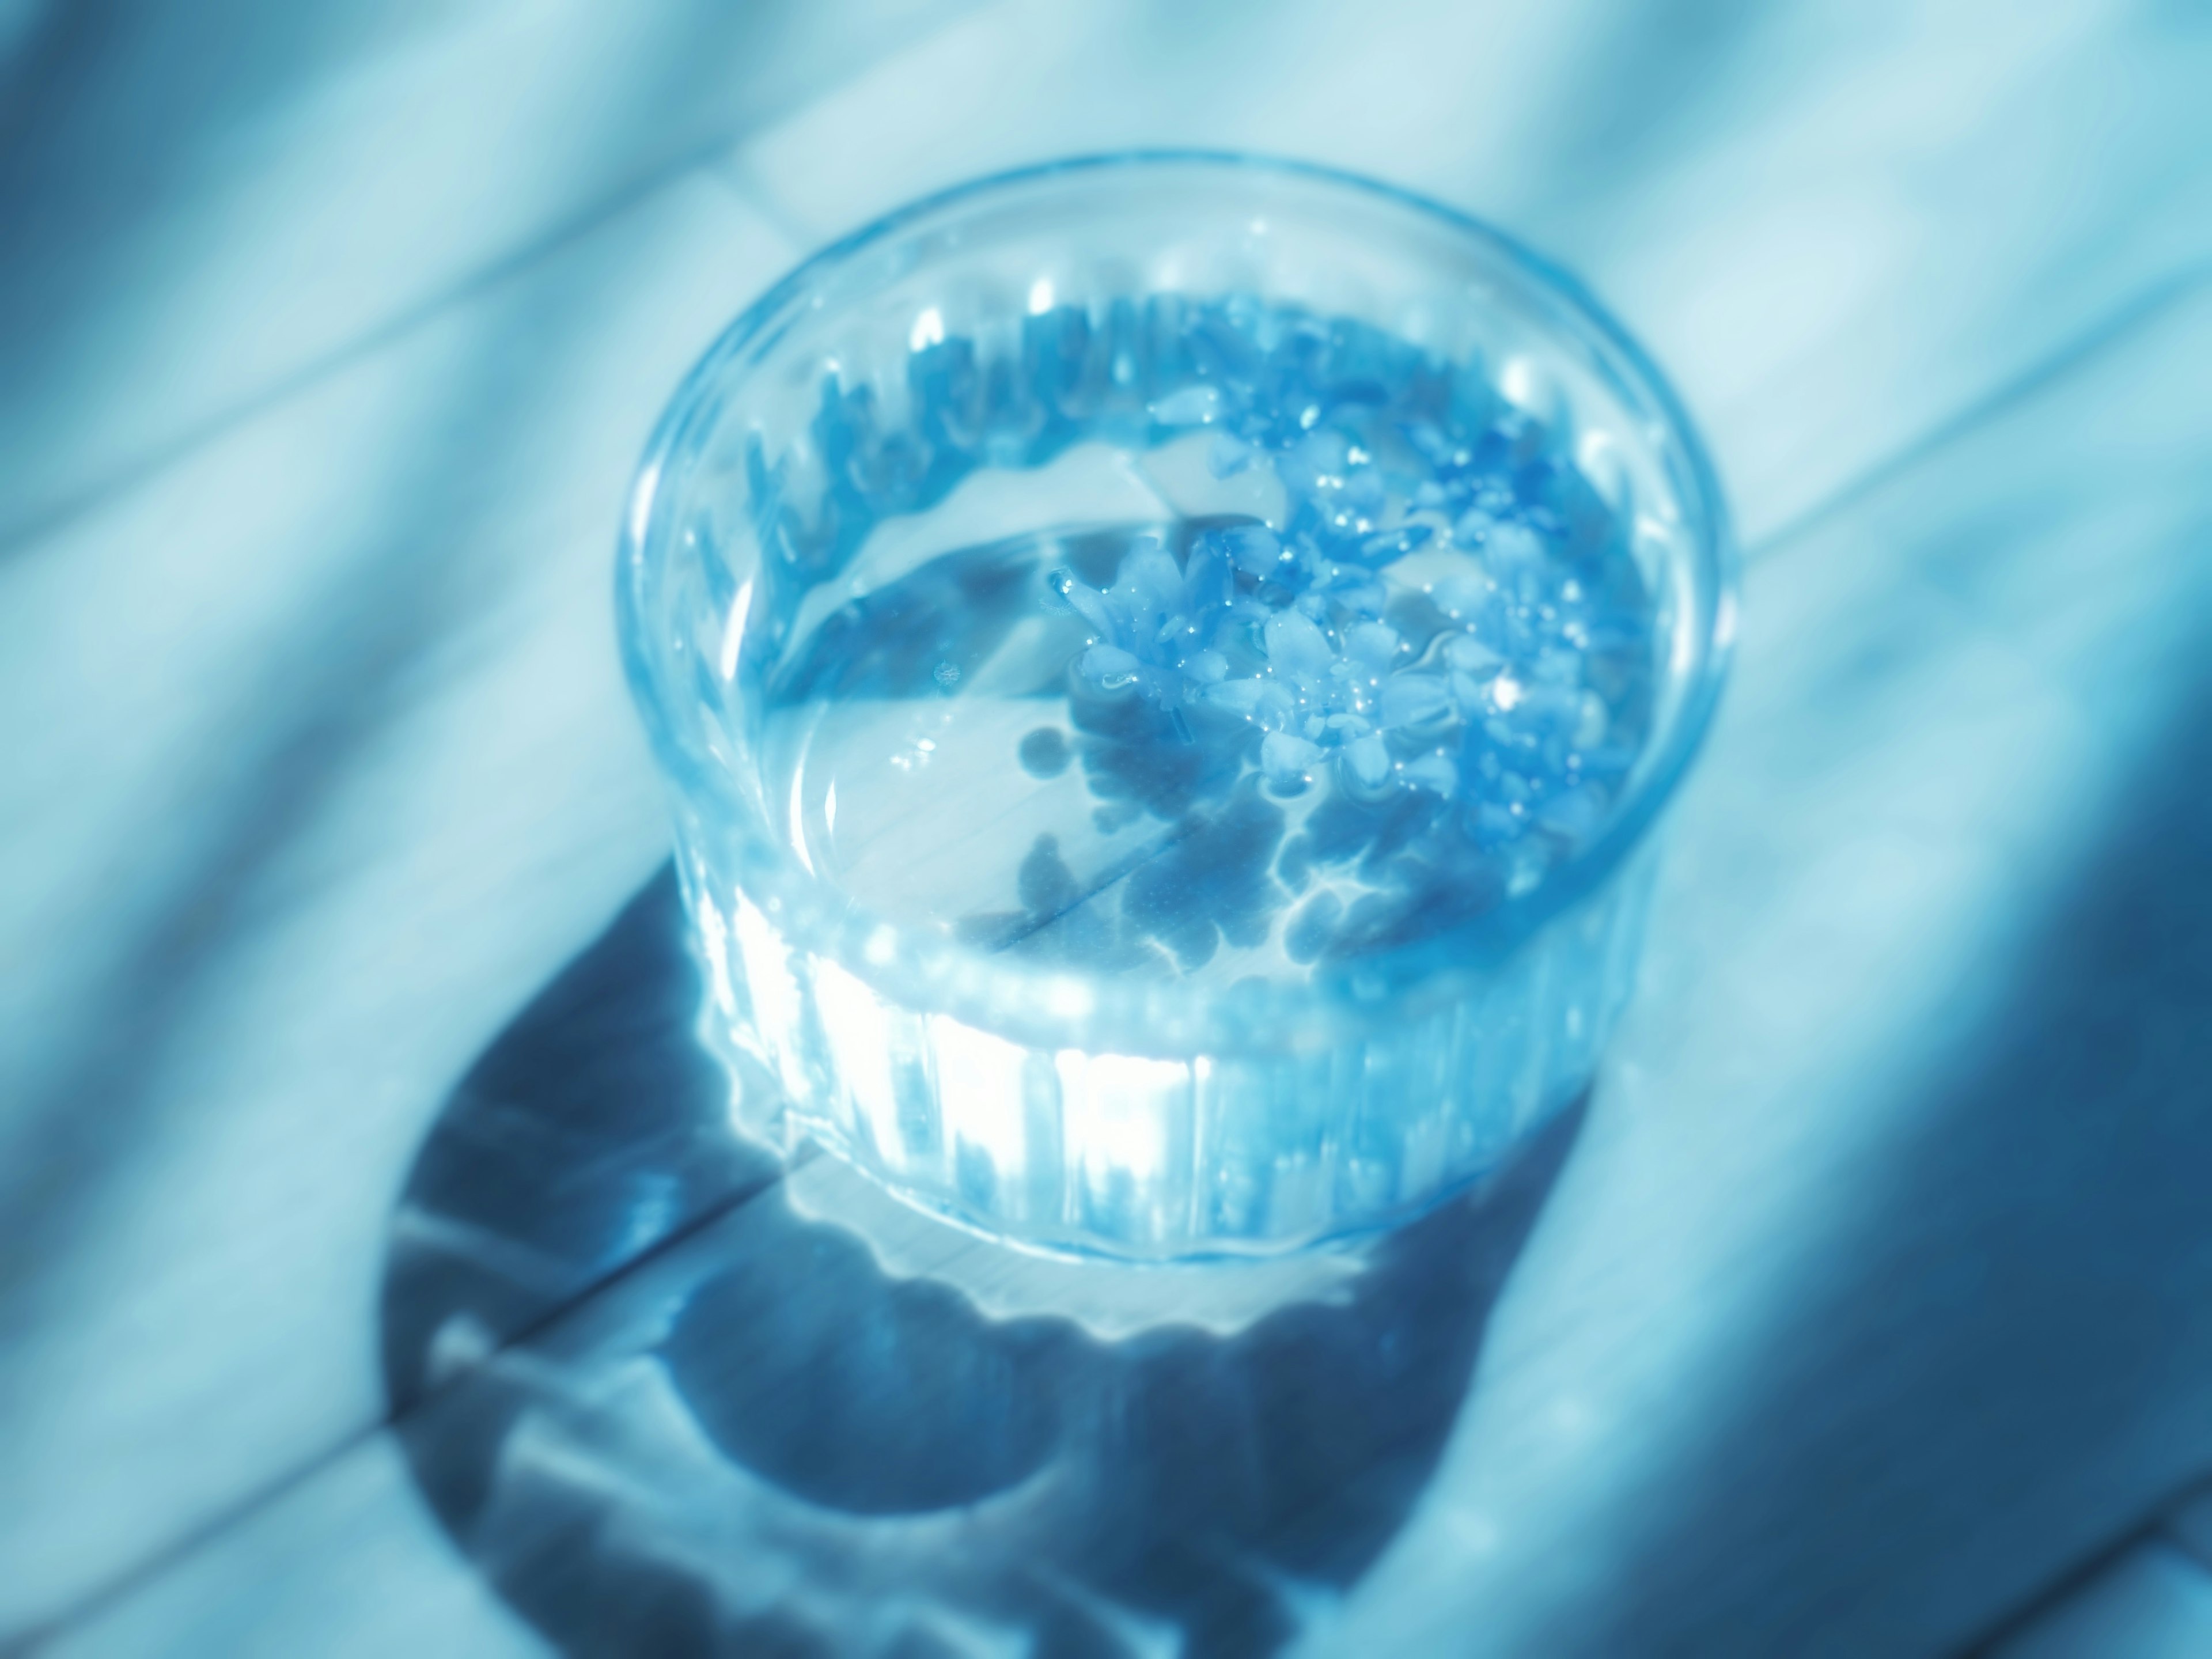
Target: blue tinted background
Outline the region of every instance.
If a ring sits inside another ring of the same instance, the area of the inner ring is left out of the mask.
[[[0,1640],[81,1653],[537,1653],[578,1626],[525,1621],[482,1540],[456,1544],[392,1416],[392,1265],[424,1238],[539,1286],[478,1348],[437,1348],[440,1388],[537,1340],[545,1310],[583,1299],[583,1323],[544,1334],[545,1360],[588,1381],[665,1342],[651,1290],[585,1293],[659,1242],[726,1268],[753,1175],[672,1127],[544,1154],[622,1174],[621,1228],[583,1201],[526,1263],[502,1255],[554,1200],[490,1203],[507,1133],[451,1190],[423,1185],[426,1152],[476,1128],[460,1080],[660,864],[664,815],[613,655],[607,563],[626,478],[659,404],[716,328],[811,247],[921,191],[1018,161],[1136,143],[1255,147],[1359,169],[1495,219],[1578,271],[1656,353],[1712,440],[1749,555],[1741,666],[1698,781],[1683,799],[1638,1006],[1539,1203],[1478,1239],[1429,1245],[1480,1316],[1423,1383],[1419,1460],[1334,1556],[1270,1542],[1224,1578],[1270,1586],[1266,1638],[1340,1653],[1943,1652],[2001,1632],[2023,1652],[2212,1652],[2211,1516],[2187,1497],[2212,1466],[2212,824],[2205,808],[2212,690],[2212,13],[2190,3],[1507,5],[768,3],[253,5],[0,3]],[[1321,1334],[1276,1358],[1332,1401],[1370,1347]],[[643,1026],[575,1055],[531,1049],[496,1098],[532,1101]],[[739,1436],[769,1483],[851,1501],[830,1474]],[[1263,1462],[1328,1448],[1342,1403],[1267,1440]],[[972,1263],[944,1318],[991,1320],[994,1279]],[[1077,1589],[1061,1598],[1127,1649],[1153,1639]],[[791,1285],[818,1310],[862,1291],[829,1270]],[[895,1423],[911,1364],[868,1397]]]

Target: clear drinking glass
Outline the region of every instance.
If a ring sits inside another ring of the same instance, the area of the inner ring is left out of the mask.
[[[1712,469],[1674,396],[1641,351],[1574,283],[1486,225],[1390,188],[1313,167],[1224,155],[1143,154],[1073,161],[988,179],[896,212],[805,264],[732,325],[674,396],[639,473],[621,544],[618,598],[627,668],[674,797],[679,867],[711,986],[711,1035],[751,1081],[738,1099],[757,1133],[814,1139],[905,1198],[1000,1239],[1048,1249],[1153,1258],[1269,1251],[1395,1221],[1489,1171],[1587,1085],[1632,983],[1653,865],[1650,830],[1706,726],[1722,679],[1733,611],[1730,538]],[[1217,600],[1188,602],[1219,653],[1168,644],[1134,569],[1147,559],[1156,587],[1218,583]]]

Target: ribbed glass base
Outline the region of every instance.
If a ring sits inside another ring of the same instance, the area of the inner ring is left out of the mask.
[[[1167,1058],[1026,1046],[948,1016],[895,1006],[838,963],[789,948],[768,919],[693,846],[680,860],[711,987],[709,1036],[777,1085],[741,1095],[747,1129],[772,1140],[810,1136],[904,1198],[992,1236],[1052,1251],[1152,1258],[1273,1252],[1385,1224],[1423,1207],[1496,1167],[1534,1127],[1584,1090],[1632,986],[1655,859],[1648,846],[1607,884],[1560,916],[1463,995],[1322,1049]]]

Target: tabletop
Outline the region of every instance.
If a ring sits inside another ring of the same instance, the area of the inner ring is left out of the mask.
[[[1227,1653],[2197,1655],[2212,1634],[2212,12],[2165,3],[1443,6],[957,4],[312,9],[281,27],[227,0],[194,18],[136,3],[0,12],[0,1653]],[[617,507],[657,409],[715,330],[805,252],[914,194],[1018,161],[1167,143],[1260,149],[1352,167],[1495,219],[1577,270],[1654,350],[1712,441],[1747,547],[1741,654],[1710,744],[1674,814],[1638,999],[1592,1091],[1498,1182],[1369,1248],[1238,1270],[1081,1268],[1011,1256],[888,1202],[827,1158],[781,1158],[732,1133],[726,1080],[700,1053],[661,799],[615,660],[609,575]]]

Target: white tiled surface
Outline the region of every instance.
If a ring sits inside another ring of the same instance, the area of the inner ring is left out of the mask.
[[[898,201],[988,170],[1079,151],[1178,143],[1262,149],[1363,170],[1492,218],[1576,269],[1654,349],[1709,429],[1747,536],[1756,539],[1914,441],[2173,270],[2212,259],[2212,169],[2203,166],[2203,88],[2212,82],[2212,16],[2190,8],[2060,0],[1999,8],[1887,0],[1656,9],[1619,0],[1520,7],[1412,3],[1389,15],[1313,0],[1265,8],[1098,7],[1017,0],[976,12],[738,147],[731,167],[811,234],[845,230]]]
[[[959,11],[955,0],[854,0],[838,8],[654,0],[611,7],[571,0],[455,8],[334,3],[270,10],[237,0],[177,9],[126,3],[100,14],[31,0],[32,27],[0,49],[0,107],[9,110],[0,183],[0,315],[38,321],[3,330],[9,367],[0,377],[0,547],[190,441],[204,425],[284,390],[502,264],[529,257],[705,150],[801,104],[870,57],[903,44]]]
[[[2098,977],[2112,975],[2124,1030],[2154,1052],[2177,1030],[2157,984],[2130,981],[2079,905],[2128,917],[2142,896],[2100,871],[2100,842],[2162,868],[2094,804],[2130,790],[2171,719],[2201,719],[2212,606],[2212,488],[2202,477],[2212,407],[2193,407],[2190,369],[2212,366],[2212,286],[1996,422],[1940,450],[1753,572],[1741,678],[1680,820],[1644,993],[1580,1143],[1498,1309],[1455,1438],[1405,1531],[1343,1607],[1313,1607],[1314,1653],[1948,1653],[1996,1625],[2212,1457],[2212,1336],[2191,1313],[2212,1291],[2212,1247],[2198,1200],[2212,1165],[2212,1129],[2179,1078],[2101,1064]],[[302,1615],[254,1577],[262,1535],[234,1529],[86,1628],[73,1652],[137,1654],[164,1627],[234,1632],[242,1650],[280,1650]],[[298,1547],[301,1583],[351,1572],[343,1540],[362,1533],[413,1539],[381,1557],[394,1620],[455,1597],[467,1568],[406,1521],[421,1500],[386,1486],[331,1497],[318,1480],[277,1506],[324,1547]],[[2021,1653],[2187,1653],[2212,1584],[2170,1550],[2038,1621]],[[2087,1068],[2051,1026],[2081,1024]]]
[[[182,1563],[41,1650],[57,1659],[165,1659],[171,1655],[227,1659],[526,1659],[548,1653],[546,1645],[459,1559],[412,1492],[411,1476],[391,1441],[381,1436],[344,1454],[307,1486],[288,1493]]]
[[[2190,663],[2201,617],[2211,374],[2202,301],[2140,306],[2212,253],[2212,168],[2203,159],[2212,20],[2188,6],[2007,7],[1404,8],[1385,27],[1341,9],[1000,4],[959,17],[730,151],[446,306],[439,293],[703,141],[833,78],[829,45],[864,62],[927,9],[878,5],[756,53],[672,5],[617,21],[568,9],[480,13],[442,59],[410,22],[294,43],[313,73],[121,217],[56,279],[11,252],[9,283],[72,283],[90,298],[0,381],[0,538],[155,454],[173,459],[0,557],[0,1632],[54,1613],[374,1417],[373,1291],[388,1206],[428,1115],[479,1045],[653,864],[662,832],[607,637],[606,552],[624,478],[658,403],[711,330],[809,243],[921,190],[1009,162],[1125,143],[1206,143],[1273,149],[1360,167],[1492,216],[1578,268],[1656,349],[1707,423],[1752,537],[1796,518],[2079,337],[2136,318],[2094,369],[2115,419],[2002,425],[1829,522],[1753,583],[1744,667],[1708,779],[1677,830],[1678,957],[1654,958],[1640,1029],[1512,1299],[1447,1481],[1347,1614],[1350,1641],[1423,1639],[1483,1605],[1482,1640],[1559,1652],[1593,1638],[1591,1578],[1665,1554],[1648,1533],[1694,1490],[1769,1336],[1810,1376],[1869,1346],[1899,1396],[1960,1381],[1914,1369],[1911,1321],[1952,1318],[1956,1285],[1922,1268],[2027,1222],[1928,1204],[1883,1249],[1918,1295],[1809,1335],[1785,1317],[1808,1273],[1856,1259],[1949,1049],[2100,836],[2099,781],[2127,774],[2177,684],[2108,661]],[[2045,1390],[2032,1427],[2060,1474],[2020,1509],[2033,1534],[1929,1543],[1889,1511],[1979,1516],[2008,1417],[1928,1447],[1883,1437],[1903,1416],[1808,1387],[1807,1410],[1866,1457],[1865,1552],[1822,1551],[1807,1579],[1864,1611],[1896,1589],[1899,1640],[1961,1637],[2172,1483],[2176,1455],[2212,1455],[2183,1339],[2095,1383]],[[465,1571],[403,1527],[425,1583]],[[197,443],[199,422],[304,380]]]
[[[378,1416],[374,1301],[389,1210],[428,1117],[479,1046],[665,855],[664,811],[620,679],[608,615],[613,526],[632,465],[666,390],[723,321],[791,259],[793,249],[723,186],[696,176],[245,424],[0,568],[0,696],[14,732],[1,786],[0,954],[38,969],[0,980],[0,1208],[7,1216],[0,1267],[0,1630],[53,1613],[178,1532]]]

